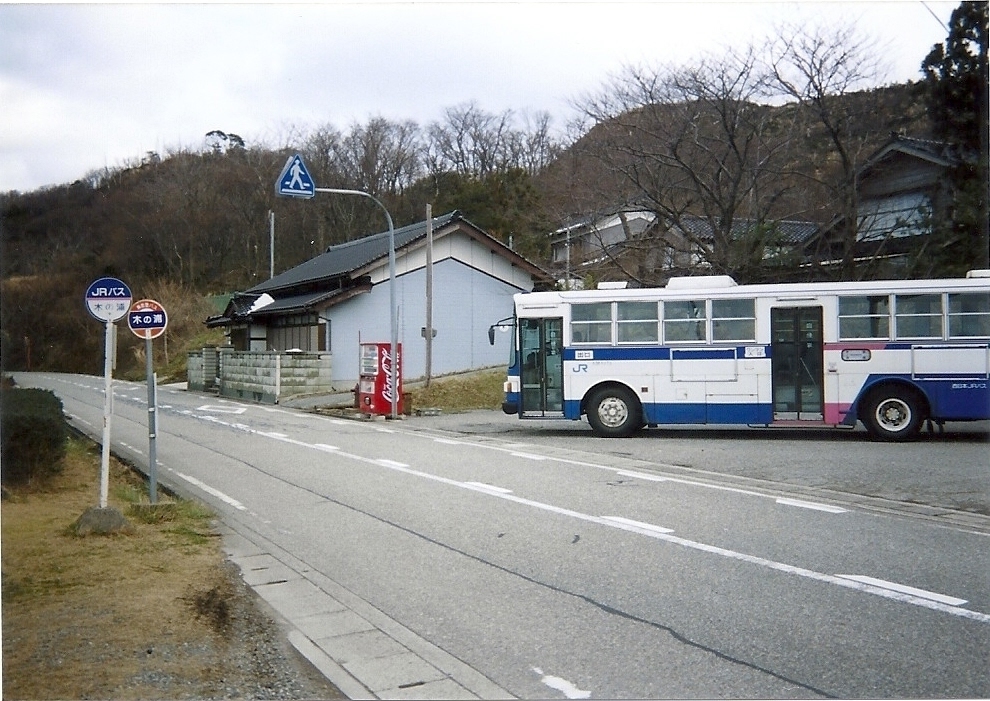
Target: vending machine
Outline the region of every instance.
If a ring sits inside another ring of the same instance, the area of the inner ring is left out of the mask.
[[[396,355],[394,362],[397,388],[392,387],[392,374],[393,360],[391,356],[391,343],[360,343],[360,374],[358,390],[358,404],[361,412],[373,415],[391,415],[392,397],[396,397],[397,412],[402,413],[402,400],[401,343],[397,344]]]

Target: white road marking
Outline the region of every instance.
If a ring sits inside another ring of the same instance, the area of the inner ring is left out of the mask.
[[[73,421],[78,421],[87,425],[87,426],[94,427],[96,426],[94,424],[82,418],[77,415],[70,415]]]
[[[313,444],[313,447],[319,450],[327,452],[334,452],[339,451],[339,447],[326,444],[321,444]]]
[[[511,494],[513,490],[479,482],[465,482],[464,485],[470,487],[483,491],[492,492],[500,494]]]
[[[537,461],[542,461],[547,459],[547,457],[542,455],[537,455],[528,453],[516,452],[511,452],[510,456],[517,457]]]
[[[387,459],[379,459],[372,461],[375,463],[385,467],[392,468],[396,468],[400,469],[409,467],[409,465],[407,464]]]
[[[541,683],[564,694],[565,698],[572,699],[585,699],[591,697],[591,691],[582,690],[572,683],[560,677],[544,674],[543,670],[537,667],[532,667],[533,671],[537,674],[541,676]]]
[[[719,485],[709,484],[690,480],[646,474],[623,470],[618,470],[618,475],[659,482],[669,482],[730,492],[746,495],[762,497],[766,498],[768,495],[753,491]]]
[[[404,473],[473,491],[527,506],[597,524],[634,532],[684,547],[724,557],[792,575],[846,588],[984,623],[990,624],[990,614],[968,610],[909,593],[820,572],[674,536],[661,527],[650,524],[642,524],[645,528],[633,531],[635,527],[620,517],[598,517],[568,509],[508,494],[477,489],[461,482],[416,470],[401,464],[386,460],[374,460],[340,453],[345,456],[395,469]]]
[[[990,624],[990,614],[958,608],[967,601],[906,586],[858,575],[831,575],[674,536],[669,529],[616,516],[598,517],[564,508],[515,496],[501,488],[481,487],[482,483],[465,483],[410,468],[407,464],[387,459],[373,459],[334,450],[335,454],[346,458],[377,465],[419,477],[584,521],[641,534],[684,547],[744,562],[789,574],[839,586],[850,589],[984,623]],[[276,434],[265,434],[242,424],[230,424],[210,416],[197,416],[188,410],[182,413],[237,429],[327,453],[332,446],[305,443]],[[651,478],[655,481],[674,481],[762,496],[769,496],[754,492],[669,478],[662,478],[609,468],[591,463],[580,463],[634,477]],[[175,472],[180,477],[236,508],[247,510],[240,502],[191,476]],[[374,429],[385,432],[394,432],[389,429]],[[243,408],[230,413],[243,413]],[[554,458],[563,462],[577,462]],[[521,457],[534,457],[522,453]],[[577,692],[586,693],[574,687]]]
[[[673,529],[666,528],[652,524],[637,521],[617,516],[602,516],[601,518],[608,523],[624,530],[650,536],[661,534],[674,533]]]
[[[943,603],[950,606],[961,606],[967,603],[967,600],[948,596],[896,583],[861,575],[848,575],[838,574],[837,577],[843,578],[893,591],[900,592],[912,596],[939,602]]]
[[[229,414],[241,414],[245,413],[246,409],[245,407],[228,407],[212,405],[204,405],[197,408],[196,411],[204,411]]]
[[[141,450],[124,442],[121,442],[120,445],[138,454],[143,456],[144,454]]]
[[[434,442],[442,444],[451,445],[462,445],[462,442],[457,440],[452,439],[438,438],[433,438]]]
[[[801,500],[781,497],[776,499],[777,504],[792,506],[831,513],[839,514],[844,513],[848,513],[846,509],[837,506],[819,503],[803,501]]]
[[[782,497],[778,497],[749,490],[669,477],[623,470],[618,470],[617,475],[657,482],[672,482],[692,486],[700,487],[765,498],[775,498],[777,504],[792,506],[838,514],[847,513],[847,509],[837,506]]]
[[[204,483],[196,478],[176,471],[175,474],[185,480],[239,510],[246,510],[246,507],[238,501],[222,492]]]

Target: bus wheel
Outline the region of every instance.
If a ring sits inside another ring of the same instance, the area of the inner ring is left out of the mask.
[[[641,411],[636,397],[626,389],[618,387],[599,389],[591,395],[588,402],[588,421],[596,434],[603,437],[627,437],[640,428],[642,424],[641,417]]]
[[[899,387],[888,387],[873,391],[865,401],[865,410],[862,416],[863,423],[873,438],[886,441],[907,440],[914,437],[919,431],[924,419],[922,404],[915,393]]]

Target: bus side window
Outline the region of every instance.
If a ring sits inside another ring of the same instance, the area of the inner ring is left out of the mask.
[[[706,304],[704,300],[694,300],[690,301],[665,301],[663,314],[664,338],[665,342],[677,342],[702,341],[706,340]]]
[[[990,293],[949,293],[949,338],[957,338],[990,337]]]

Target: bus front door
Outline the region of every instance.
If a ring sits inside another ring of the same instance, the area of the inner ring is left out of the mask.
[[[794,420],[823,421],[823,338],[822,325],[823,313],[821,307],[790,307],[771,309],[772,359],[772,384],[774,421]]]
[[[558,417],[563,415],[563,389],[562,318],[524,318],[519,320],[520,329],[521,387],[521,417]]]

